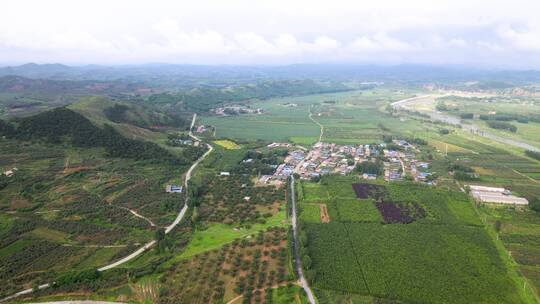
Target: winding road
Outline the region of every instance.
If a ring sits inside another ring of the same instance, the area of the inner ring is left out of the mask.
[[[310,304],[316,304],[316,301],[312,291],[307,281],[304,276],[300,258],[299,253],[298,245],[297,218],[296,204],[295,189],[295,178],[291,174],[291,187],[292,217],[293,239],[293,247],[295,263],[295,267],[299,277],[300,285],[304,290],[309,300]]]
[[[134,259],[155,245],[157,241],[153,240],[147,243],[129,255],[117,261],[99,268],[98,271],[101,272],[117,267]],[[184,189],[187,193],[188,186],[188,182],[191,178],[192,173],[195,168],[213,151],[213,147],[207,143],[208,150],[189,168],[185,176]],[[186,195],[184,205],[173,222],[165,228],[165,234],[170,233],[182,220],[188,209],[188,204],[189,196]],[[8,301],[23,295],[31,294],[34,290],[31,288],[19,292],[7,297],[0,299],[0,302]],[[192,131],[197,115],[194,113],[189,133],[190,137],[197,141],[202,141],[197,137],[193,135]],[[41,290],[50,287],[50,283],[39,285],[38,289]]]

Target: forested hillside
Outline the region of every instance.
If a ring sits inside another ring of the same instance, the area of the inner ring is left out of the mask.
[[[347,86],[337,83],[324,83],[311,80],[283,80],[275,81],[265,81],[254,84],[241,85],[226,87],[211,87],[197,88],[181,91],[177,93],[169,93],[155,94],[148,97],[145,101],[146,103],[177,111],[181,109],[187,111],[202,112],[206,112],[212,108],[225,103],[238,102],[253,99],[266,99],[275,97],[290,96],[337,92],[351,90]]]
[[[169,161],[180,164],[185,164],[197,158],[202,151],[190,151],[181,156],[174,155],[170,152],[154,143],[126,138],[109,125],[104,125],[103,129],[97,127],[84,116],[72,110],[62,107],[35,115],[30,117],[19,119],[16,127],[8,123],[2,122],[0,125],[0,131],[2,135],[23,140],[39,140],[51,143],[60,143],[66,141],[78,147],[103,147],[108,155],[112,157],[119,157],[130,158],[138,160],[150,160]]]

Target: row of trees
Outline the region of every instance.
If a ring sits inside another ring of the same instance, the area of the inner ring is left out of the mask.
[[[487,124],[490,128],[497,129],[507,130],[511,132],[516,133],[517,131],[517,127],[511,123],[499,121],[493,121],[489,120],[488,122],[487,120]]]
[[[525,152],[525,156],[526,155],[529,157],[533,158],[537,160],[540,160],[540,152],[530,150],[526,150]]]
[[[505,121],[507,122],[512,121],[516,121],[522,123],[528,123],[529,119],[530,118],[522,115],[514,114],[497,113],[498,114],[482,114],[478,117],[482,120],[489,121]]]

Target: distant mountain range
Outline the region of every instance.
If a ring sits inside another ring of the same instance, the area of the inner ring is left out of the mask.
[[[437,82],[496,81],[502,81],[512,84],[523,84],[540,82],[540,71],[532,70],[491,70],[452,66],[434,66],[412,65],[385,66],[345,64],[301,64],[281,66],[243,66],[221,65],[210,66],[202,65],[152,64],[138,65],[114,66],[87,65],[83,66],[69,66],[61,64],[40,64],[31,63],[18,66],[0,67],[0,76],[14,75],[30,78],[43,78],[57,80],[92,80],[103,81],[120,80],[130,82],[143,82],[148,85],[163,87],[172,86],[224,86],[238,82],[247,83],[264,79],[304,79],[308,78],[323,81],[379,81],[404,83]]]

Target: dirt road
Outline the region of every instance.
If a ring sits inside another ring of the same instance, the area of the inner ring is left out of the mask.
[[[308,116],[310,119],[311,120],[320,127],[320,134],[318,142],[322,142],[322,140],[324,133],[324,126],[313,118],[313,114],[311,112],[311,106],[309,109],[309,114]]]

